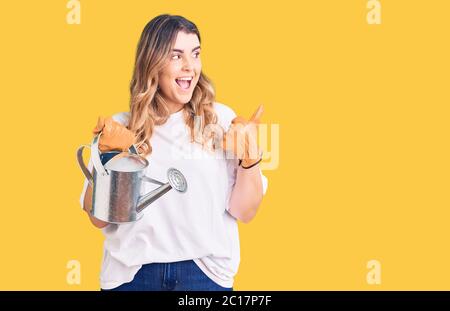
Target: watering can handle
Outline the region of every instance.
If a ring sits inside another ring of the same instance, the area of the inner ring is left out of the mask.
[[[92,146],[88,145],[81,145],[77,151],[77,159],[80,167],[83,173],[87,179],[90,185],[93,186],[94,181],[92,175],[89,171],[84,162],[82,157],[82,153],[85,147],[87,147],[91,148],[91,159],[93,163],[94,167],[97,172],[103,176],[107,175],[108,174],[101,163],[101,161],[99,157],[98,145],[98,141],[100,134],[96,136],[95,135]]]
[[[130,152],[135,154],[138,155],[139,155],[135,146],[134,147],[134,143],[129,149]]]
[[[88,180],[91,185],[93,185],[93,178],[91,174],[84,163],[82,158],[82,154],[84,147],[91,147],[91,159],[94,167],[97,173],[103,176],[109,175],[108,174],[101,162],[99,154],[98,144],[101,132],[93,138],[92,146],[86,145],[82,145],[78,150],[77,154],[78,162],[84,174]],[[138,154],[136,147],[133,145],[129,148],[129,152],[139,155]]]
[[[80,146],[77,152],[77,157],[79,165],[81,169],[88,181],[91,186],[93,186],[93,178],[91,174],[88,169],[84,163],[82,156],[82,153],[84,149],[84,147],[90,147],[88,148],[92,147],[88,145],[83,145],[81,146]]]
[[[98,143],[100,138],[101,132],[99,134],[95,136],[92,143],[91,152],[91,159],[95,168],[96,172],[102,176],[107,176],[108,174],[101,162],[99,154],[100,154],[98,147]]]
[[[92,154],[91,158],[95,168],[97,172],[103,176],[109,175],[108,174],[101,162],[99,154],[100,154],[98,147],[98,143],[100,139],[100,135],[103,133],[101,131],[99,134],[94,137],[91,150]],[[133,153],[137,155],[138,155],[137,149],[136,148],[133,143],[129,148],[129,152]]]

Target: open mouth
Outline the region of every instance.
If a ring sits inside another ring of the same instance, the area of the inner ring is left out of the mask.
[[[193,79],[193,77],[179,77],[181,78],[176,78],[175,80],[179,87],[183,89],[184,90],[188,90],[190,87],[191,83]]]

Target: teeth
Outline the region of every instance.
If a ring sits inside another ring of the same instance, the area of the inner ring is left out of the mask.
[[[183,78],[178,78],[175,80],[184,80],[188,81],[192,80],[192,77],[181,77]]]

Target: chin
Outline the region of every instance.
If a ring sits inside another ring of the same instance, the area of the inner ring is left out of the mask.
[[[192,98],[192,95],[188,97],[187,96],[179,98],[178,102],[182,103],[180,104],[185,104],[189,103]]]

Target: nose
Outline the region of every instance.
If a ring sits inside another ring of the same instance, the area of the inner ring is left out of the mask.
[[[183,63],[183,67],[182,65],[183,70],[188,71],[190,71],[190,73],[193,69],[193,60],[189,59],[189,57],[185,57]]]

